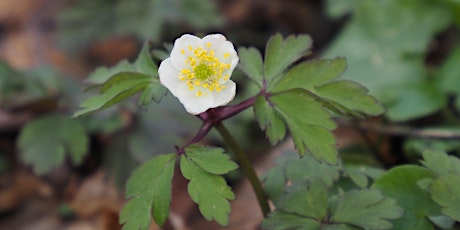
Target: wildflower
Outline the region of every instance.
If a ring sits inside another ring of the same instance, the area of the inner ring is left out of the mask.
[[[159,76],[161,84],[167,88],[184,106],[187,112],[196,115],[206,111],[210,108],[213,108],[227,104],[234,98],[236,89],[236,84],[229,79],[239,60],[233,44],[227,40],[225,36],[218,34],[207,35],[201,39],[193,35],[185,34],[175,41],[170,57],[161,62],[159,69]]]

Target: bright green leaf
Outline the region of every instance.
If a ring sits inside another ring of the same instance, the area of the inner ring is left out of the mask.
[[[156,223],[161,226],[164,224],[169,214],[171,198],[171,188],[176,156],[175,154],[165,154],[153,158],[142,165],[134,172],[128,181],[126,191],[126,196],[130,199],[125,205],[121,211],[120,218],[120,222],[123,226],[123,230],[142,229],[148,229],[151,222],[151,212]]]
[[[256,49],[252,47],[248,48],[239,48],[238,51],[238,55],[240,59],[239,68],[252,80],[261,88],[263,87],[263,70],[264,72],[262,58],[260,52]]]
[[[264,73],[265,73],[264,78],[266,81],[270,90],[272,83],[274,83],[276,77],[280,75],[288,67],[294,62],[309,53],[311,48],[312,42],[311,38],[307,35],[290,36],[285,39],[279,34],[271,37],[267,43],[265,54]]]
[[[460,174],[448,174],[440,177],[434,180],[430,187],[430,191],[432,195],[434,201],[442,206],[442,212],[446,215],[456,220],[456,221],[460,221]]]
[[[222,176],[212,174],[206,171],[190,159],[187,155],[182,155],[180,162],[180,169],[185,178],[189,179],[190,181],[188,185],[188,192],[193,201],[198,204],[200,212],[206,220],[214,220],[223,226],[227,226],[229,220],[228,216],[231,210],[231,207],[229,201],[235,198],[233,193]]]
[[[401,217],[403,212],[403,209],[397,206],[395,200],[384,196],[377,190],[363,189],[365,190],[355,190],[349,191],[339,196],[337,207],[333,212],[331,219],[333,222],[344,223],[361,227],[365,229],[390,229],[394,226],[386,219],[395,219]]]
[[[460,160],[459,158],[454,156],[450,156],[445,153],[441,151],[432,150],[428,150],[424,152],[423,151],[423,155],[424,161],[422,161],[423,165],[430,169],[437,174],[442,176],[443,175],[447,175],[452,173],[456,174],[460,176]]]
[[[356,116],[369,115],[377,115],[383,113],[383,107],[377,102],[375,98],[369,95],[367,89],[356,83],[345,80],[337,80],[344,72],[346,68],[346,61],[342,58],[327,60],[316,60],[305,62],[295,66],[289,70],[285,77],[280,80],[274,88],[272,92],[280,92],[292,89],[303,89],[317,96],[318,101],[322,102],[326,106],[333,107],[333,110],[344,114]]]
[[[321,105],[308,95],[300,91],[290,91],[279,94],[276,94],[270,97],[270,100],[273,104],[275,110],[282,116],[290,131],[296,148],[301,156],[305,155],[307,153],[312,154],[317,160],[336,165],[338,162],[337,150],[335,148],[336,141],[334,136],[330,130],[334,129],[336,126],[329,113],[324,110]]]
[[[81,163],[87,150],[89,141],[84,128],[77,120],[72,120],[64,116],[56,114],[53,114],[38,118],[28,123],[22,129],[18,139],[17,145],[19,149],[21,158],[26,164],[31,164],[34,170],[38,174],[43,174],[58,166],[64,162],[66,156],[69,156],[73,164],[77,165]]]
[[[274,145],[283,139],[286,135],[287,129],[286,131],[286,126],[284,122],[278,113],[273,109],[268,101],[262,96],[258,96],[253,106],[255,117],[261,129],[265,131],[267,137],[272,145]]]
[[[406,165],[393,168],[376,180],[373,185],[372,188],[380,190],[383,195],[390,197],[396,200],[398,205],[404,209],[404,213],[401,218],[393,221],[394,229],[406,229],[429,230],[433,229],[433,226],[427,218],[429,216],[436,216],[440,215],[440,208],[436,203],[432,201],[429,193],[418,186],[418,182],[425,179],[429,179],[433,178],[433,173],[427,169],[417,166]]]
[[[345,71],[347,67],[346,59],[342,58],[335,58],[337,59],[321,60],[314,60],[303,62],[291,68],[287,73],[276,85],[271,92],[279,92],[297,88],[305,89],[314,92],[315,88],[316,87],[332,81],[340,77]]]
[[[224,150],[220,148],[214,148],[206,147],[198,145],[192,145],[184,149],[188,159],[200,167],[205,171],[211,174],[220,175],[226,174],[231,171],[235,170],[239,166],[231,160],[229,155],[224,153]]]
[[[344,175],[349,177],[355,184],[361,188],[365,188],[368,186],[369,178],[374,179],[374,180],[383,175],[385,171],[382,169],[364,165],[355,165],[348,164],[344,165]]]

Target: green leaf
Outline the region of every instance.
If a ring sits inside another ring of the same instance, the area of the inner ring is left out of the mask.
[[[345,80],[337,80],[344,72],[346,68],[346,61],[343,57],[329,60],[316,60],[305,62],[295,66],[289,70],[285,77],[280,80],[274,88],[272,92],[280,92],[292,89],[303,89],[316,96],[317,100],[325,104],[325,106],[334,107],[333,111],[339,112],[346,115],[358,116],[369,115],[376,115],[381,114],[384,110],[374,97],[370,96],[366,88],[354,82]]]
[[[450,174],[444,175],[434,180],[430,187],[430,191],[432,195],[433,200],[437,203],[442,206],[442,213],[456,220],[456,221],[460,221],[460,174]]]
[[[349,177],[357,186],[361,188],[365,188],[367,187],[369,182],[369,178],[374,179],[374,180],[383,175],[385,171],[383,169],[377,168],[372,167],[367,165],[361,165],[345,164],[344,167],[343,173],[344,175]]]
[[[147,75],[158,77],[158,66],[153,62],[149,49],[149,43],[145,42],[135,62],[134,63],[134,67],[135,65],[137,71],[135,72],[143,73]]]
[[[323,162],[319,162],[309,155],[306,155],[302,158],[298,158],[298,157],[287,160],[284,166],[284,170],[286,178],[293,183],[300,181],[307,180],[312,181],[318,179],[322,181],[326,186],[331,187],[335,181],[339,180],[340,173],[342,166],[340,162],[336,165],[330,165]]]
[[[287,212],[296,214],[304,217],[308,217],[313,219],[320,220],[324,219],[327,215],[328,211],[328,205],[329,193],[328,189],[322,182],[318,181],[312,181],[308,183],[304,182],[294,184],[287,188],[286,193],[282,198],[280,202],[280,209]]]
[[[450,156],[445,153],[441,151],[433,150],[428,150],[423,152],[423,155],[424,161],[422,161],[422,164],[437,174],[442,176],[443,175],[447,175],[453,173],[459,175],[460,175],[460,160],[459,158],[454,156]]]
[[[429,170],[418,166],[406,165],[393,168],[375,181],[372,188],[380,190],[383,194],[396,200],[399,206],[401,206],[404,210],[403,216],[399,219],[391,221],[394,225],[394,229],[416,229],[420,230],[429,229],[433,229],[433,226],[427,218],[429,216],[436,216],[440,215],[440,208],[431,198],[428,192],[418,186],[418,182],[419,182],[425,179],[433,179],[433,174]]]
[[[264,72],[263,65],[262,56],[258,50],[252,47],[248,48],[239,48],[238,51],[238,55],[240,59],[239,68],[252,80],[261,88],[263,87],[263,70]]]
[[[354,226],[358,226],[364,229],[390,229],[394,226],[386,219],[395,219],[401,217],[403,213],[403,209],[397,206],[395,200],[384,196],[377,190],[363,189],[365,190],[355,190],[349,191],[339,196],[337,207],[333,212],[331,219],[333,222],[346,223]]]
[[[228,216],[231,210],[230,204],[228,200],[232,200],[235,198],[233,193],[222,176],[212,174],[206,171],[190,159],[187,155],[182,155],[180,162],[181,171],[185,178],[189,179],[190,181],[188,185],[188,192],[193,201],[198,204],[200,212],[201,212],[205,219],[209,221],[214,220],[223,226],[227,226],[229,220]]]
[[[279,76],[288,67],[303,56],[307,55],[310,51],[312,43],[311,38],[307,35],[290,36],[283,40],[283,37],[279,34],[271,37],[267,43],[265,54],[264,73],[265,73],[264,78],[266,80],[269,90],[275,81],[275,78]]]
[[[319,161],[323,161],[330,164],[337,165],[338,161],[337,151],[335,148],[336,141],[334,136],[330,130],[334,129],[336,126],[329,113],[323,110],[322,106],[313,98],[306,94],[297,90],[293,90],[273,95],[269,98],[274,108],[281,116],[290,130],[296,148],[301,156],[305,155],[307,152],[311,154]]]
[[[287,132],[285,123],[278,113],[273,109],[268,101],[262,96],[258,96],[253,106],[255,117],[261,129],[265,131],[267,137],[272,145],[275,145],[285,137]]]
[[[311,218],[306,218],[298,215],[278,210],[274,210],[276,211],[271,212],[268,217],[263,220],[262,224],[262,228],[268,230],[286,230],[290,229],[295,230],[317,230],[321,229],[321,225],[316,220]]]
[[[80,105],[80,109],[76,111],[73,115],[73,117],[77,117],[83,115],[105,108],[109,107],[148,87],[152,84],[160,84],[158,79],[149,76],[144,74],[138,73],[124,72],[122,73],[118,73],[108,80],[106,84],[104,84],[101,90],[101,94],[91,97],[84,101]]]
[[[156,223],[160,226],[164,224],[169,214],[171,198],[171,188],[176,156],[175,154],[166,154],[155,157],[141,165],[132,175],[128,181],[126,191],[126,196],[130,199],[125,205],[121,211],[120,216],[120,223],[123,224],[123,229],[129,230],[134,229],[148,229],[151,222],[151,212]]]
[[[326,53],[325,57],[346,56],[348,61],[349,68],[343,77],[360,83],[370,90],[371,94],[384,104],[388,111],[394,110],[389,118],[401,120],[425,116],[434,110],[438,105],[429,99],[431,93],[427,92],[428,101],[421,104],[423,91],[411,96],[416,97],[418,102],[407,101],[403,104],[418,108],[409,115],[410,109],[404,110],[404,105],[398,105],[396,101],[407,98],[407,89],[428,79],[428,73],[425,67],[425,60],[429,44],[437,34],[449,25],[455,12],[452,7],[439,1],[390,0],[386,1],[373,1],[359,0],[349,2],[354,10],[347,24]],[[427,103],[429,108],[421,109]],[[396,111],[392,106],[399,106]]]
[[[17,145],[20,152],[20,156],[21,160],[28,164],[32,165],[34,172],[40,175],[44,174],[63,163],[67,155],[71,159],[73,164],[77,165],[81,163],[88,148],[89,141],[84,128],[77,120],[71,120],[64,116],[57,114],[51,114],[36,119],[28,123],[22,129],[19,135]]]
[[[194,163],[200,167],[205,171],[211,174],[220,175],[226,174],[231,171],[235,170],[238,166],[235,162],[231,161],[230,156],[224,153],[224,150],[220,148],[214,148],[206,147],[198,145],[191,145],[184,150],[187,156],[188,160]]]

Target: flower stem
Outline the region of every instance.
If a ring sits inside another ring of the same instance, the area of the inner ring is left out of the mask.
[[[265,218],[270,211],[269,205],[268,204],[266,195],[262,187],[262,185],[249,159],[238,144],[226,127],[220,122],[216,122],[214,126],[223,138],[226,143],[234,153],[238,162],[244,173],[248,179],[255,193],[260,207]]]

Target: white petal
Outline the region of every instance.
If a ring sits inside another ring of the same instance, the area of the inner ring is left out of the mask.
[[[196,96],[196,91],[193,91],[189,90],[187,84],[182,84],[184,85],[180,85],[177,89],[177,96],[179,100],[184,106],[188,113],[195,115],[199,114],[206,111],[207,110],[212,106],[214,99],[213,100],[213,96],[210,92],[206,97],[205,95],[201,96],[200,97]]]
[[[228,104],[231,100],[232,101],[235,95],[236,91],[236,84],[232,81],[230,80],[224,84],[225,87],[226,88],[219,92],[214,92],[214,102],[211,108],[213,108],[224,105]]]
[[[228,64],[232,64],[233,61],[236,56],[237,58],[237,53],[232,43],[228,41],[226,41],[222,43],[219,48],[215,50],[215,56],[222,62]]]
[[[207,50],[216,50],[227,40],[225,36],[221,34],[209,34],[202,39],[204,45]]]
[[[176,39],[170,56],[172,64],[178,69],[181,70],[185,68],[189,68],[185,61],[190,55],[194,56],[193,51],[194,50],[199,47],[204,48],[203,43],[201,39],[195,36],[189,34],[185,34],[180,37],[181,38]],[[192,51],[189,50],[189,47],[192,47]]]
[[[168,59],[163,60],[160,64],[158,71],[160,82],[163,86],[164,86],[170,91],[171,91],[174,96],[176,96],[176,92],[179,85],[184,84],[186,84],[185,83],[179,80],[179,70],[178,70],[173,66],[171,62],[171,58],[166,58]]]

